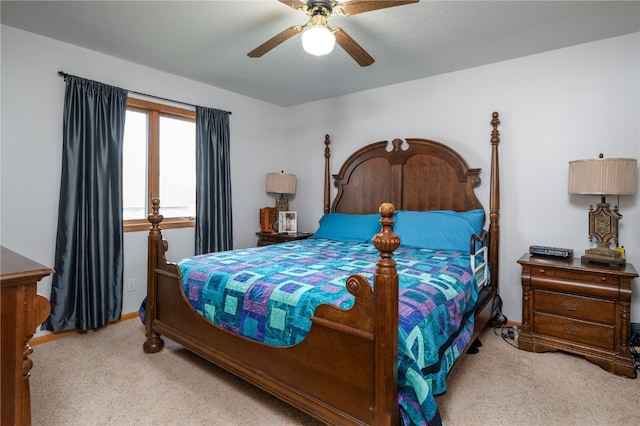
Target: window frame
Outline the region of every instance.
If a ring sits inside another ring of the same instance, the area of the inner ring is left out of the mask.
[[[132,97],[127,97],[127,109],[137,110],[149,114],[148,141],[148,150],[147,203],[148,210],[146,214],[151,214],[151,200],[155,197],[159,197],[159,140],[160,136],[159,125],[161,115],[167,115],[183,119],[192,120],[195,124],[196,116],[196,111],[177,107]],[[176,217],[162,219],[162,229],[182,228],[195,227],[196,221],[194,217]],[[132,219],[123,221],[123,228],[124,232],[146,231],[150,229],[150,224],[147,219]]]

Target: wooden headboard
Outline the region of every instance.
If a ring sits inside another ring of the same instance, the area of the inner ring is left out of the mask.
[[[356,213],[377,213],[380,205],[384,202],[391,202],[397,210],[412,210],[416,211],[439,210],[465,211],[483,207],[473,191],[480,184],[479,169],[470,169],[463,158],[451,148],[433,140],[412,138],[407,140],[405,145],[401,139],[394,139],[388,152],[388,141],[375,142],[359,150],[346,160],[339,173],[333,176],[338,192],[331,207],[331,212]]]
[[[486,207],[481,204],[474,191],[480,184],[480,168],[469,168],[463,157],[451,148],[442,143],[428,139],[410,138],[405,141],[394,139],[390,150],[388,141],[375,142],[355,152],[346,160],[338,173],[333,175],[334,183],[338,190],[335,199],[330,203],[331,184],[330,167],[330,137],[325,135],[325,146],[324,213],[337,212],[359,214],[377,213],[382,203],[391,202],[396,210],[411,210],[415,211],[442,210],[464,211],[481,208],[487,213]],[[497,292],[499,230],[499,171],[498,148],[500,140],[498,128],[500,122],[498,113],[492,113],[490,191],[489,222],[489,256],[492,269],[492,285]]]

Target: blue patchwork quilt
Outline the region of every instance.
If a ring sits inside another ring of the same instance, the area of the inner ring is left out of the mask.
[[[310,318],[318,304],[329,303],[344,308],[352,307],[354,299],[345,288],[346,278],[355,273],[362,274],[372,282],[378,253],[373,245],[320,239],[309,239],[303,241],[196,256],[179,262],[183,277],[184,290],[190,302],[199,313],[215,324],[254,340],[276,346],[295,345],[304,339],[311,326]],[[440,424],[441,420],[434,397],[446,391],[446,376],[470,339],[473,331],[473,315],[477,294],[476,282],[471,270],[469,255],[460,252],[423,249],[399,248],[395,253],[400,285],[399,315],[398,400],[404,424]]]

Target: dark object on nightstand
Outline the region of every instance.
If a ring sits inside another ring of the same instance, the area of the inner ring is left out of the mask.
[[[258,232],[255,234],[259,237],[257,245],[260,247],[264,246],[282,243],[291,241],[302,240],[309,238],[313,233],[305,233],[301,232],[297,233],[270,233]]]
[[[536,255],[540,255],[556,257],[567,258],[573,258],[573,250],[571,249],[557,247],[543,246],[535,245],[531,245],[529,249],[529,253]]]
[[[577,354],[613,373],[635,378],[635,371],[630,349],[630,305],[632,293],[632,281],[639,275],[631,264],[619,267],[611,267],[600,264],[583,263],[578,259],[569,259],[535,256],[526,253],[517,262],[522,265],[522,327],[518,341],[519,348],[528,351],[539,352],[560,350]]]

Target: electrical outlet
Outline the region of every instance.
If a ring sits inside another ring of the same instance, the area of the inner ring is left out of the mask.
[[[128,292],[132,292],[135,291],[135,278],[129,278],[128,281],[128,289],[127,287]]]

